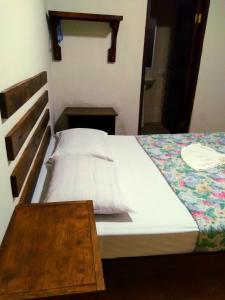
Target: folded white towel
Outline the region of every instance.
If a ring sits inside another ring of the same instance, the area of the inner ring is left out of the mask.
[[[201,170],[207,170],[207,169],[215,167],[219,165],[225,164],[225,154],[222,154],[209,147],[201,145],[200,143],[194,143],[196,144],[191,144],[182,148],[181,152],[181,156],[184,161],[192,168],[198,171]]]

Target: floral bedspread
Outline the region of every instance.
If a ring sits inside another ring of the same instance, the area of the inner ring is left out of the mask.
[[[181,148],[192,143],[199,143],[212,148],[221,153],[225,153],[225,133],[214,133],[212,134],[176,134],[172,135],[168,134],[155,135],[137,136],[136,139],[159,169],[164,176],[171,187],[189,211],[195,220],[200,230],[199,237],[196,246],[196,251],[200,252],[215,251],[225,251],[225,165],[202,171],[196,171],[187,165],[181,158]]]

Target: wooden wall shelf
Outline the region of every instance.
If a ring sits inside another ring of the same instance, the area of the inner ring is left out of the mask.
[[[112,32],[112,41],[110,49],[108,51],[108,62],[113,63],[115,62],[116,58],[116,49],[117,37],[120,21],[122,21],[124,16],[110,15],[97,14],[81,13],[72,12],[54,11],[49,11],[49,17],[52,39],[53,55],[54,59],[59,61],[62,60],[61,49],[61,48],[58,43],[57,38],[57,25],[60,20],[74,20],[85,21],[104,22],[108,22],[111,28]]]

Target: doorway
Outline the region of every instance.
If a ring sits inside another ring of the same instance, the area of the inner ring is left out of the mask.
[[[197,82],[204,36],[210,0],[149,0],[147,11],[145,39],[142,73],[142,80],[139,119],[139,134],[176,133],[183,133],[188,132],[190,123]]]

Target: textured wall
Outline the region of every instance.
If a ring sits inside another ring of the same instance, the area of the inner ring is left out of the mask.
[[[191,123],[190,131],[194,132],[207,131],[225,131],[225,42],[225,0],[211,0],[205,37],[203,47],[199,76],[196,93]]]
[[[48,70],[49,62],[49,55],[48,50],[49,46],[48,39],[48,34],[45,15],[46,11],[45,0],[34,0],[12,0],[10,1],[0,1],[0,67],[1,71],[0,84],[0,91],[5,89],[16,83],[35,75],[41,71]],[[8,165],[5,146],[5,136],[21,117],[35,102],[43,89],[22,107],[8,120],[2,120],[0,117],[0,243],[2,239],[17,200],[12,197],[10,182],[10,174],[20,155],[19,154],[17,160]]]
[[[56,0],[48,0],[48,9],[94,13],[123,15],[124,19],[121,23],[118,34],[117,54],[116,63],[112,64],[107,63],[107,51],[110,46],[110,32],[108,24],[101,23],[68,21],[63,22],[64,40],[62,44],[62,52],[63,60],[60,62],[53,62],[51,66],[52,76],[52,85],[54,96],[54,111],[56,119],[66,106],[113,106],[119,114],[117,121],[117,133],[126,134],[137,134],[140,94],[141,75],[147,0],[129,0],[118,1],[110,0],[106,1],[100,0],[76,0],[78,1],[66,0],[62,1]]]

